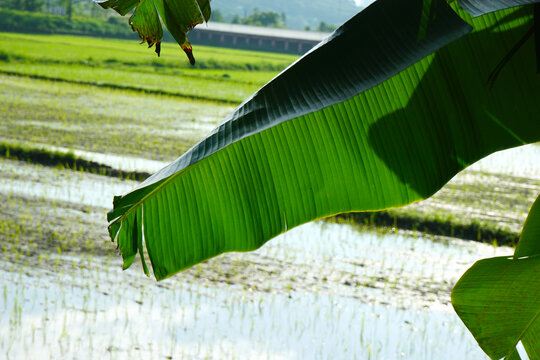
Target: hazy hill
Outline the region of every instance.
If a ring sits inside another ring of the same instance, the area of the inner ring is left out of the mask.
[[[252,13],[253,9],[257,7],[259,11],[273,11],[280,14],[285,12],[287,26],[292,28],[303,29],[308,25],[312,28],[316,28],[321,21],[332,24],[339,25],[358,12],[361,8],[355,5],[354,0],[271,0],[212,0],[211,4],[213,9],[219,10],[229,19],[236,15],[244,17]]]

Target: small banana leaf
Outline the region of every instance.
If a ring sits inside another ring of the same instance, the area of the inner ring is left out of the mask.
[[[192,52],[192,48],[185,34],[198,24],[208,21],[211,15],[210,0],[111,0],[99,1],[93,0],[105,9],[112,8],[121,15],[125,15],[134,9],[133,15],[130,18],[129,22],[133,30],[137,32],[140,38],[151,47],[155,44],[155,50],[159,57],[161,49],[160,45],[163,37],[162,21],[189,58],[191,64],[196,63]]]
[[[514,258],[517,259],[522,257],[540,255],[540,195],[531,208],[523,229],[518,245],[515,251]]]
[[[540,225],[540,195],[529,213],[514,258],[499,257],[482,260],[474,264],[463,276],[454,287],[452,294],[452,303],[457,313],[476,339],[482,349],[493,359],[521,359],[515,347],[521,341],[530,359],[540,359]]]

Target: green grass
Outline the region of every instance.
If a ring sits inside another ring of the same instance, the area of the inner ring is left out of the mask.
[[[103,68],[90,68],[86,66],[76,65],[68,66],[60,64],[49,65],[8,63],[10,64],[0,64],[0,71],[12,75],[24,75],[44,79],[64,81],[80,84],[86,84],[113,88],[144,91],[153,93],[180,96],[188,98],[234,104],[240,102],[258,89],[257,85],[233,82],[226,80],[179,76],[155,73],[150,74],[132,70],[123,70]]]
[[[288,65],[295,60],[295,56],[199,46],[194,50],[197,58],[196,67],[191,67],[178,47],[173,44],[163,44],[162,58],[158,58],[153,52],[133,41],[54,35],[34,35],[3,33],[0,45],[0,71],[29,76],[123,88],[163,93],[201,99],[210,99],[223,102],[239,103],[249,96]]]
[[[1,50],[7,51],[18,57],[36,60],[52,60],[64,63],[83,61],[91,57],[97,61],[114,59],[118,61],[140,65],[145,64],[151,64],[157,61],[165,66],[180,68],[191,68],[187,59],[177,44],[169,43],[162,43],[162,55],[159,59],[152,49],[131,40],[108,39],[63,35],[40,35],[28,34],[0,33],[2,37]],[[204,67],[225,70],[261,70],[278,71],[294,61],[298,56],[292,55],[222,48],[203,46],[195,46],[194,51],[197,62],[202,64],[198,67]]]

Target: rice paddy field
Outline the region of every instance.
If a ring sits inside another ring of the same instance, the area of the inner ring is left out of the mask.
[[[5,151],[0,161],[0,359],[482,359],[486,358],[450,305],[450,290],[466,269],[481,258],[513,254],[512,247],[498,245],[496,239],[479,237],[473,241],[392,226],[381,228],[349,217],[306,224],[276,238],[256,252],[225,254],[161,282],[145,277],[138,264],[122,272],[122,261],[108,236],[106,217],[114,195],[123,194],[138,184],[134,181],[58,166],[45,166],[31,158],[21,161]],[[2,33],[0,47],[0,145],[60,152],[125,171],[154,172],[189,148],[214,127],[233,108],[295,60],[295,56],[196,46],[197,67],[190,67],[179,47],[164,43],[161,59],[137,42],[83,37],[31,35]],[[540,188],[540,146],[531,145],[492,155],[460,173],[432,199],[394,211],[392,217],[411,216],[424,221],[470,227],[474,224],[517,235]]]

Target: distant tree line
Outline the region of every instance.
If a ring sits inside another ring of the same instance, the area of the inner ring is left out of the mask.
[[[37,12],[42,10],[43,6],[43,1],[39,0],[0,0],[0,7],[8,9],[20,10],[24,11]]]
[[[313,30],[317,31],[324,32],[333,32],[337,27],[336,25],[327,23],[323,21],[322,21],[318,24],[317,28],[313,29]],[[311,27],[309,26],[307,26],[303,29],[308,31],[312,31]]]
[[[280,14],[276,12],[272,11],[266,11],[260,12],[256,7],[251,14],[243,17],[237,15],[227,18],[221,11],[217,10],[213,10],[212,13],[211,20],[217,22],[222,22],[229,23],[268,27],[285,28],[286,18],[285,12]]]
[[[23,11],[58,15],[67,17],[70,21],[73,16],[95,18],[107,18],[113,16],[112,12],[102,11],[99,6],[92,1],[78,0],[0,0],[0,9]]]
[[[247,25],[280,28],[286,28],[286,13],[279,13],[272,11],[266,11],[260,12],[256,7],[251,14],[243,17],[236,15],[229,17],[225,16],[220,10],[213,10],[212,12],[211,21],[226,23],[241,24]],[[310,30],[325,32],[332,32],[337,26],[321,21],[317,27],[312,29],[312,28],[306,25],[305,30],[312,31]]]
[[[137,38],[137,34],[132,31],[127,22],[127,19],[117,16],[106,18],[95,18],[76,16],[69,20],[67,14],[60,15],[50,14],[39,12],[32,12],[0,8],[0,31],[29,33],[50,34],[62,34],[85,35],[118,38]]]

